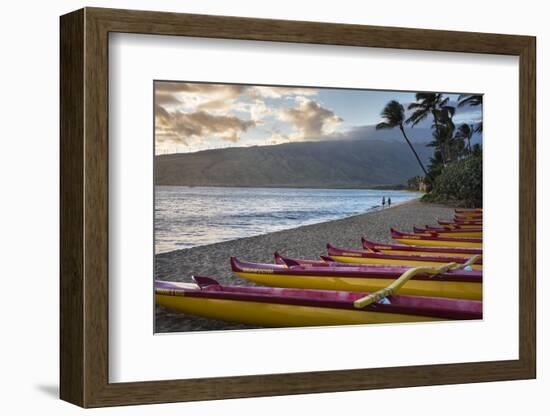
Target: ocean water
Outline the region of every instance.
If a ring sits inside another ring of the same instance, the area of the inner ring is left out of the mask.
[[[252,188],[224,187],[155,186],[155,251],[159,253],[263,234],[342,218],[367,212],[381,206],[382,197],[391,198],[393,205],[420,197],[419,193],[403,191],[389,191],[362,189]]]

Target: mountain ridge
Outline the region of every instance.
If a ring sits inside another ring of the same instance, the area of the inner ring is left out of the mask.
[[[272,187],[288,187],[363,188],[375,186],[406,184],[407,178],[423,173],[405,141],[370,140],[339,140],[312,142],[297,142],[266,146],[237,147],[205,150],[193,153],[183,153],[155,156],[155,185],[212,186]],[[425,164],[434,150],[416,142],[414,146]]]

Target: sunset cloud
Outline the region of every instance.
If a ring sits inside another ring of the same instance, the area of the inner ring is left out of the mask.
[[[332,111],[324,107],[319,103],[308,98],[300,96],[296,98],[297,106],[292,108],[286,108],[282,109],[279,115],[280,120],[286,122],[291,123],[296,131],[294,135],[289,138],[296,141],[305,140],[318,140],[328,134],[333,133],[343,120]]]
[[[240,85],[195,83],[171,82],[161,82],[157,81],[155,84],[155,96],[158,104],[167,105],[179,106],[183,108],[190,108],[200,110],[225,110],[230,108],[242,92],[244,87]]]
[[[155,119],[157,139],[160,143],[167,142],[179,144],[188,144],[192,142],[200,142],[210,137],[216,137],[229,142],[237,142],[240,138],[241,134],[250,128],[255,126],[255,122],[251,120],[243,120],[234,116],[215,115],[204,111],[199,111],[191,113],[177,112],[171,113],[161,106],[157,106]]]

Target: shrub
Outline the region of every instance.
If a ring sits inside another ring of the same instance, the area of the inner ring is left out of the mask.
[[[432,190],[424,196],[423,200],[431,202],[446,203],[450,203],[457,206],[472,207],[482,207],[482,157],[475,155],[452,163],[446,166],[435,180]]]

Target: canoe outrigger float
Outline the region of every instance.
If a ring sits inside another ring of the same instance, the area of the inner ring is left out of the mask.
[[[336,262],[353,264],[406,266],[410,267],[419,266],[439,266],[443,264],[453,262],[460,263],[465,261],[463,257],[457,256],[451,256],[435,255],[411,253],[412,254],[391,254],[371,252],[365,250],[361,250],[342,248],[337,248],[327,243],[327,255]],[[471,265],[474,270],[482,270],[482,261],[481,258]]]
[[[482,248],[450,247],[432,247],[398,244],[387,244],[375,242],[362,238],[362,245],[364,249],[369,251],[390,254],[417,254],[436,255],[453,256],[469,258],[475,255],[482,254]]]
[[[450,237],[443,237],[426,234],[403,233],[391,228],[391,234],[392,238],[397,241],[404,244],[425,246],[448,247],[482,248],[482,238]]]
[[[387,286],[388,282],[397,278],[411,268],[358,265],[348,265],[344,266],[331,264],[306,266],[302,265],[289,266],[285,265],[244,262],[231,256],[231,267],[233,272],[240,277],[262,285],[277,287],[329,290],[362,291],[370,292],[379,290]],[[407,295],[427,296],[481,300],[482,296],[482,273],[477,270],[466,271],[461,269],[477,261],[477,256],[462,265],[453,262],[453,268],[436,276],[418,274],[404,285],[400,293]]]
[[[482,302],[469,300],[393,295],[412,275],[409,270],[407,275],[377,293],[370,293],[261,287],[228,286],[222,285],[212,278],[195,276],[194,283],[185,283],[161,281],[155,281],[155,303],[180,312],[209,318],[267,327],[318,326],[335,325],[415,322],[447,320],[469,320],[482,318]]]
[[[444,237],[465,237],[482,238],[483,234],[482,228],[468,229],[453,229],[453,230],[445,228],[426,225],[425,228],[413,227],[413,233],[432,234]]]

